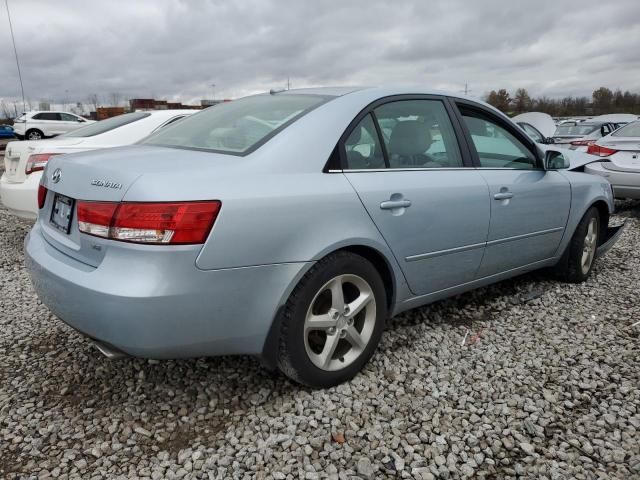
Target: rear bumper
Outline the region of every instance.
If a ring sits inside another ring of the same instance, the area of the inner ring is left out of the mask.
[[[36,172],[26,176],[28,178],[22,183],[10,183],[4,173],[0,179],[0,198],[4,206],[13,214],[19,217],[31,220],[36,220],[38,212],[37,197],[38,188],[42,174],[42,172]]]
[[[615,197],[619,198],[640,199],[640,173],[616,171],[607,169],[602,166],[601,162],[586,164],[584,168],[585,173],[595,174],[606,178],[611,184],[613,188]]]
[[[44,239],[40,226],[36,224],[25,240],[25,260],[35,289],[42,302],[65,323],[91,338],[129,355],[150,358],[174,358],[231,354],[260,354],[278,308],[305,264],[301,263],[283,264],[204,271],[197,268],[194,263],[200,247],[172,249],[154,247],[144,251],[115,248],[108,250],[100,266],[95,268],[79,262],[57,250]]]

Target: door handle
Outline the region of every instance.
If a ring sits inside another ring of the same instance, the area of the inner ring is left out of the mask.
[[[380,208],[386,210],[402,208],[406,208],[411,206],[411,201],[409,200],[404,199],[402,200],[393,200],[385,201],[380,204]]]
[[[495,200],[505,200],[510,199],[513,197],[513,193],[509,192],[501,192],[494,195],[494,197]]]

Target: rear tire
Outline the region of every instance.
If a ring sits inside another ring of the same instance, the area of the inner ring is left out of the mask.
[[[578,225],[564,254],[555,271],[557,275],[561,280],[572,283],[579,283],[583,282],[588,278],[594,263],[600,235],[600,216],[597,208],[591,207],[585,214]]]
[[[372,356],[380,340],[387,314],[387,301],[385,288],[380,274],[368,260],[352,252],[340,251],[327,256],[310,269],[293,291],[282,312],[277,357],[277,363],[279,370],[296,382],[315,388],[324,388],[336,385],[353,378]]]
[[[37,129],[31,129],[26,132],[26,134],[25,138],[28,140],[39,140],[44,138],[44,136],[43,132]]]

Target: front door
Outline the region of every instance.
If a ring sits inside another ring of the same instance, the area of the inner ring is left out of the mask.
[[[476,276],[483,254],[488,231],[490,210],[487,185],[480,173],[464,161],[445,103],[439,99],[409,99],[385,103],[376,107],[357,124],[344,143],[343,149],[345,175],[354,187],[367,211],[393,252],[414,294],[423,295],[472,281]]]
[[[491,221],[485,254],[479,273],[479,278],[507,271],[553,257],[556,253],[563,236],[570,208],[571,192],[569,181],[560,173],[555,171],[545,171],[540,163],[533,145],[517,137],[517,132],[509,130],[503,121],[487,112],[482,112],[461,108],[462,117],[477,153],[478,170],[488,185],[491,210]]]

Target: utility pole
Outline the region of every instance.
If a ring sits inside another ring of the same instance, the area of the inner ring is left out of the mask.
[[[212,88],[212,101],[216,100],[215,99],[215,89],[216,85],[217,84],[213,83],[210,85]]]
[[[26,105],[23,84],[20,67],[16,46],[12,23],[9,9],[8,0],[5,0],[5,4],[7,12],[11,35],[18,73],[21,90],[23,107],[23,112],[27,111],[26,110]]]
[[[287,90],[290,90],[290,76],[288,76],[287,79]]]

